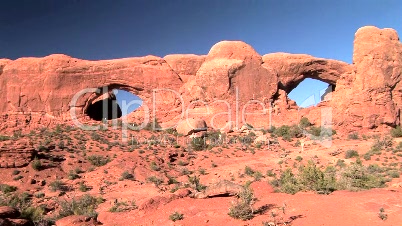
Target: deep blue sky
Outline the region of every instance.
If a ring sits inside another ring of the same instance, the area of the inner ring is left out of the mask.
[[[278,0],[274,1],[266,0],[229,1],[217,0],[145,0],[141,1],[131,0],[93,0],[2,0],[0,4],[0,58],[14,59],[25,56],[44,56],[54,53],[63,53],[74,57],[94,60],[149,55],[163,56],[175,53],[184,53],[207,54],[211,46],[220,40],[242,40],[251,45],[262,55],[267,53],[276,52],[305,53],[320,57],[336,59],[351,63],[354,33],[360,26],[371,25],[382,27],[391,27],[402,33],[402,1],[398,0]],[[299,92],[306,92],[309,88]],[[300,98],[296,94],[295,99]]]

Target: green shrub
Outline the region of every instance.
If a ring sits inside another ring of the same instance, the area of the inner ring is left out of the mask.
[[[72,170],[70,170],[68,174],[68,179],[70,180],[74,180],[80,178],[80,177],[77,173]]]
[[[358,162],[356,162],[347,167],[342,173],[339,183],[339,188],[344,189],[352,190],[352,191],[365,189],[378,188],[384,187],[386,182],[386,178],[382,175],[377,173],[370,172],[367,167]]]
[[[124,171],[121,176],[120,180],[133,180],[135,179],[134,175],[128,172],[129,171]]]
[[[324,127],[319,127],[311,126],[309,132],[313,135],[317,137],[321,136],[324,137],[329,137],[336,134],[336,131],[330,128]]]
[[[400,126],[396,126],[398,127],[391,129],[391,136],[395,138],[400,137],[402,137],[402,130]]]
[[[244,173],[249,176],[252,176],[253,175],[255,171],[250,167],[249,166],[245,166]]]
[[[90,186],[89,188],[83,181],[79,183],[79,190],[82,192],[86,192],[90,190]]]
[[[303,127],[303,129],[307,127],[311,126],[311,123],[307,117],[302,117],[300,120],[299,124],[302,129]]]
[[[265,176],[259,171],[255,171],[253,175],[251,176],[253,177],[255,181],[259,181]]]
[[[30,207],[24,208],[21,212],[21,218],[27,219],[32,221],[35,222],[41,222],[39,221],[43,220],[45,211],[44,208],[40,207],[28,206]]]
[[[391,170],[387,172],[387,175],[391,178],[399,178],[400,176],[400,175],[399,171],[395,170]]]
[[[25,192],[23,193],[15,193],[11,195],[1,196],[0,197],[0,206],[10,206],[19,210],[21,214],[21,218],[27,219],[31,221],[36,225],[51,225],[49,221],[48,223],[44,218],[44,209],[41,207],[36,207],[32,206],[32,195],[29,194]],[[43,223],[44,224],[39,224],[39,223]]]
[[[195,190],[199,192],[205,190],[206,188],[207,187],[201,184],[198,176],[189,176],[188,178],[189,182]]]
[[[150,166],[151,170],[155,171],[159,171],[161,168],[155,163],[157,162],[152,161],[150,164]]]
[[[148,177],[147,180],[148,181],[153,183],[157,186],[161,185],[163,182],[163,180],[162,179],[155,176],[150,176],[152,177]]]
[[[59,190],[60,191],[66,191],[67,189],[67,188],[64,182],[63,182],[59,180],[56,180],[52,182],[48,185],[50,186],[50,190],[54,192]]]
[[[110,162],[110,158],[109,157],[105,157],[100,155],[92,155],[87,157],[88,161],[93,165],[99,167],[99,166],[103,166]]]
[[[358,140],[359,138],[359,134],[356,132],[348,134],[348,139],[353,140]]]
[[[8,193],[15,192],[18,188],[14,186],[12,186],[5,184],[0,184],[0,189],[3,193],[7,194]]]
[[[279,179],[276,179],[271,182],[272,185],[279,188],[281,192],[289,193],[290,194],[294,194],[300,191],[301,189],[297,179],[290,168],[288,168],[283,172],[282,172]]]
[[[6,141],[11,139],[9,136],[1,135],[0,136],[0,141]]]
[[[184,218],[183,214],[180,213],[176,211],[170,215],[169,218],[170,220],[174,222],[179,220],[183,220]]]
[[[355,157],[359,157],[359,155],[357,151],[355,150],[347,150],[345,154],[345,158],[347,159]]]
[[[37,171],[41,170],[42,168],[42,164],[40,160],[36,158],[31,162],[31,164],[32,168]]]
[[[195,138],[194,137],[191,141],[191,146],[193,150],[198,151],[205,150],[207,146],[205,140],[203,138],[199,137]]]
[[[252,207],[252,205],[255,199],[253,191],[249,186],[245,186],[243,190],[239,194],[237,200],[234,201],[230,206],[228,215],[235,219],[248,220],[252,219],[254,217],[254,213]]]
[[[21,179],[24,177],[21,175],[19,175],[15,177],[12,179],[16,181]]]
[[[44,198],[45,197],[45,193],[41,192],[39,192],[34,195],[36,198]]]
[[[327,167],[325,171],[320,170],[317,166],[310,161],[307,166],[301,166],[298,171],[298,174],[295,175],[289,167],[281,174],[279,179],[275,179],[270,183],[282,192],[293,194],[303,190],[306,191],[315,191],[323,194],[327,194],[340,189],[345,189],[354,191],[358,190],[375,188],[384,187],[388,179],[382,174],[383,170],[375,165],[371,165],[368,167],[362,165],[360,159],[348,166],[343,166],[338,172],[336,167]],[[389,172],[387,176],[391,177],[396,176],[396,173]]]
[[[333,171],[329,171],[325,173],[318,168],[317,167],[313,162],[309,161],[308,165],[306,166],[302,166],[299,170],[299,175],[298,182],[301,189],[309,191],[310,190],[315,191],[326,194],[330,193],[336,190],[336,179],[334,174]]]
[[[82,215],[96,218],[98,214],[97,213],[96,211],[95,211],[99,204],[103,203],[104,201],[105,200],[101,197],[94,197],[87,194],[78,199],[74,199],[71,201],[64,201],[60,203],[61,209],[60,209],[58,218],[61,218],[73,215]]]

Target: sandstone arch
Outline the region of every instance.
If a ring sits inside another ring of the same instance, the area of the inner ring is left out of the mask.
[[[334,86],[336,86],[337,81],[343,74],[352,70],[352,66],[344,62],[333,60],[318,58],[309,55],[301,54],[277,53],[270,54],[267,54],[262,57],[263,61],[263,66],[267,68],[272,68],[278,75],[278,88],[283,90],[287,93],[289,93],[301,83],[306,78],[310,78],[322,81]]]
[[[9,112],[45,112],[51,117],[58,119],[67,119],[71,109],[73,107],[78,117],[84,116],[85,106],[88,106],[88,102],[100,96],[90,92],[83,95],[74,106],[71,106],[71,101],[76,94],[82,90],[89,88],[105,87],[118,88],[131,92],[139,97],[148,104],[152,105],[153,90],[162,87],[178,90],[182,83],[179,77],[162,58],[151,56],[113,60],[92,61],[76,59],[65,55],[52,55],[42,58],[23,58],[8,62],[3,68],[0,85],[2,89],[0,96],[3,100],[0,104],[0,111],[4,113]],[[170,104],[168,98],[161,97],[160,99],[165,105]]]

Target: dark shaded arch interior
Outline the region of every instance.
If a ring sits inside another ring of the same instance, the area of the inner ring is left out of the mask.
[[[115,99],[107,98],[105,98],[89,105],[87,109],[86,114],[92,119],[98,121],[102,121],[103,119],[110,120],[119,118],[122,116],[122,112],[120,107]]]

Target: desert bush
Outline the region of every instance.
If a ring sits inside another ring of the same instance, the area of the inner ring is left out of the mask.
[[[0,184],[0,191],[1,191],[6,194],[8,193],[15,192],[18,188],[14,186],[12,186],[5,184]]]
[[[184,218],[183,214],[180,213],[176,211],[175,212],[170,215],[169,214],[169,219],[174,222],[179,220],[183,220]]]
[[[90,190],[90,186],[89,188],[82,180],[79,184],[79,190],[82,192],[86,192]]]
[[[30,220],[36,224],[37,226],[39,222],[48,223],[48,222],[44,220],[44,209],[41,207],[36,207],[32,206],[32,195],[29,194],[24,192],[25,193],[15,193],[11,195],[4,196],[0,196],[0,206],[10,206],[19,210],[21,214],[21,218],[27,219]],[[45,225],[49,225],[51,224],[47,224]]]
[[[348,139],[353,140],[358,140],[359,138],[359,134],[356,132],[348,134]]]
[[[235,219],[248,220],[252,219],[254,216],[254,212],[252,206],[255,200],[254,194],[252,189],[248,185],[244,187],[243,191],[242,191],[238,194],[238,198],[231,204],[228,215]]]
[[[400,137],[402,137],[402,130],[400,126],[396,126],[398,127],[391,129],[391,136],[395,138]]]
[[[1,135],[0,136],[0,141],[6,141],[11,139],[9,136]]]
[[[253,175],[251,176],[253,177],[255,181],[259,181],[265,176],[259,171],[255,171]]]
[[[198,151],[205,150],[207,146],[205,141],[204,139],[199,137],[200,138],[196,137],[198,138],[193,138],[191,141],[191,146],[193,150]]]
[[[302,117],[300,120],[299,125],[302,129],[303,127],[303,129],[308,127],[311,126],[311,123],[307,117]]]
[[[100,155],[92,155],[87,157],[88,161],[93,165],[99,167],[99,166],[103,166],[110,162],[110,158],[109,157],[105,157]]]
[[[40,160],[36,158],[31,162],[31,164],[32,168],[37,171],[41,170],[42,168],[42,164]]]
[[[199,192],[205,190],[206,188],[206,186],[202,185],[200,182],[200,180],[198,176],[188,176],[188,180],[189,182],[195,190]]]
[[[63,182],[59,180],[56,180],[54,181],[49,184],[50,190],[54,192],[59,190],[60,191],[64,191],[68,190],[64,182]]]
[[[326,127],[321,127],[311,126],[309,132],[313,135],[317,137],[321,136],[324,137],[329,137],[336,134],[336,131],[330,128]]]
[[[355,150],[350,150],[352,149],[348,150],[347,150],[345,154],[345,158],[347,159],[355,157],[359,157],[359,155],[357,151]]]
[[[383,174],[384,170],[375,165],[371,165],[367,167],[362,165],[359,159],[356,162],[338,169],[334,167],[327,167],[325,171],[323,171],[310,161],[307,165],[299,167],[297,174],[294,174],[290,168],[287,168],[279,177],[271,181],[272,185],[282,192],[294,194],[300,191],[316,191],[317,193],[326,194],[330,193],[336,190],[341,190],[345,189],[353,191],[360,190],[382,187],[384,187],[388,179]],[[390,171],[387,175],[389,177],[396,176],[395,174]]]
[[[21,175],[19,175],[15,177],[12,179],[16,181],[21,179],[24,177]]]
[[[253,175],[255,171],[250,167],[249,166],[245,166],[244,173],[249,176],[252,176]]]
[[[96,210],[97,206],[105,201],[102,197],[94,197],[90,195],[87,194],[78,199],[74,199],[70,201],[64,201],[60,202],[60,206],[61,208],[59,212],[58,218],[61,218],[73,215],[82,215],[96,218],[98,214],[95,210]]]
[[[298,179],[299,187],[303,190],[307,190],[307,191],[311,190],[320,193],[328,194],[336,190],[336,180],[334,172],[335,171],[329,170],[326,173],[321,170],[310,160],[307,166],[302,166],[299,170],[299,175]]]
[[[147,180],[148,181],[153,183],[157,186],[161,185],[163,183],[163,179],[159,178],[155,176],[150,176],[152,177],[148,177]]]
[[[21,218],[27,219],[32,221],[36,223],[41,221],[43,220],[45,211],[44,208],[40,207],[28,206],[30,207],[23,208],[21,211]]]
[[[292,139],[292,138],[299,137],[302,135],[302,132],[300,128],[296,125],[289,126],[287,125],[283,125],[280,127],[275,129],[274,134],[279,137],[281,137],[288,141]]]
[[[41,192],[39,192],[34,195],[36,198],[44,198],[45,197],[45,193]]]
[[[80,177],[75,171],[71,170],[70,170],[68,174],[68,179],[70,180],[74,180],[80,178]]]
[[[152,161],[150,164],[150,166],[151,170],[155,171],[159,171],[161,168],[155,163],[157,162]]]
[[[346,167],[342,173],[341,171],[341,176],[338,182],[338,187],[341,189],[345,189],[354,191],[359,190],[363,190],[367,189],[384,187],[387,180],[384,176],[378,173],[371,171],[369,171],[368,167],[362,165],[360,161],[356,161],[356,163],[352,163],[350,166]]]
[[[207,173],[206,174],[206,169],[204,168],[199,168],[198,171],[201,175],[206,175]]]
[[[124,171],[121,176],[120,180],[133,180],[135,179],[134,175],[127,171]]]
[[[364,154],[363,158],[366,160],[370,160],[372,155],[377,155],[381,154],[382,149],[387,148],[389,148],[393,146],[393,142],[394,142],[392,137],[387,136],[382,139],[378,138],[377,138],[372,145],[370,149],[367,153]]]

